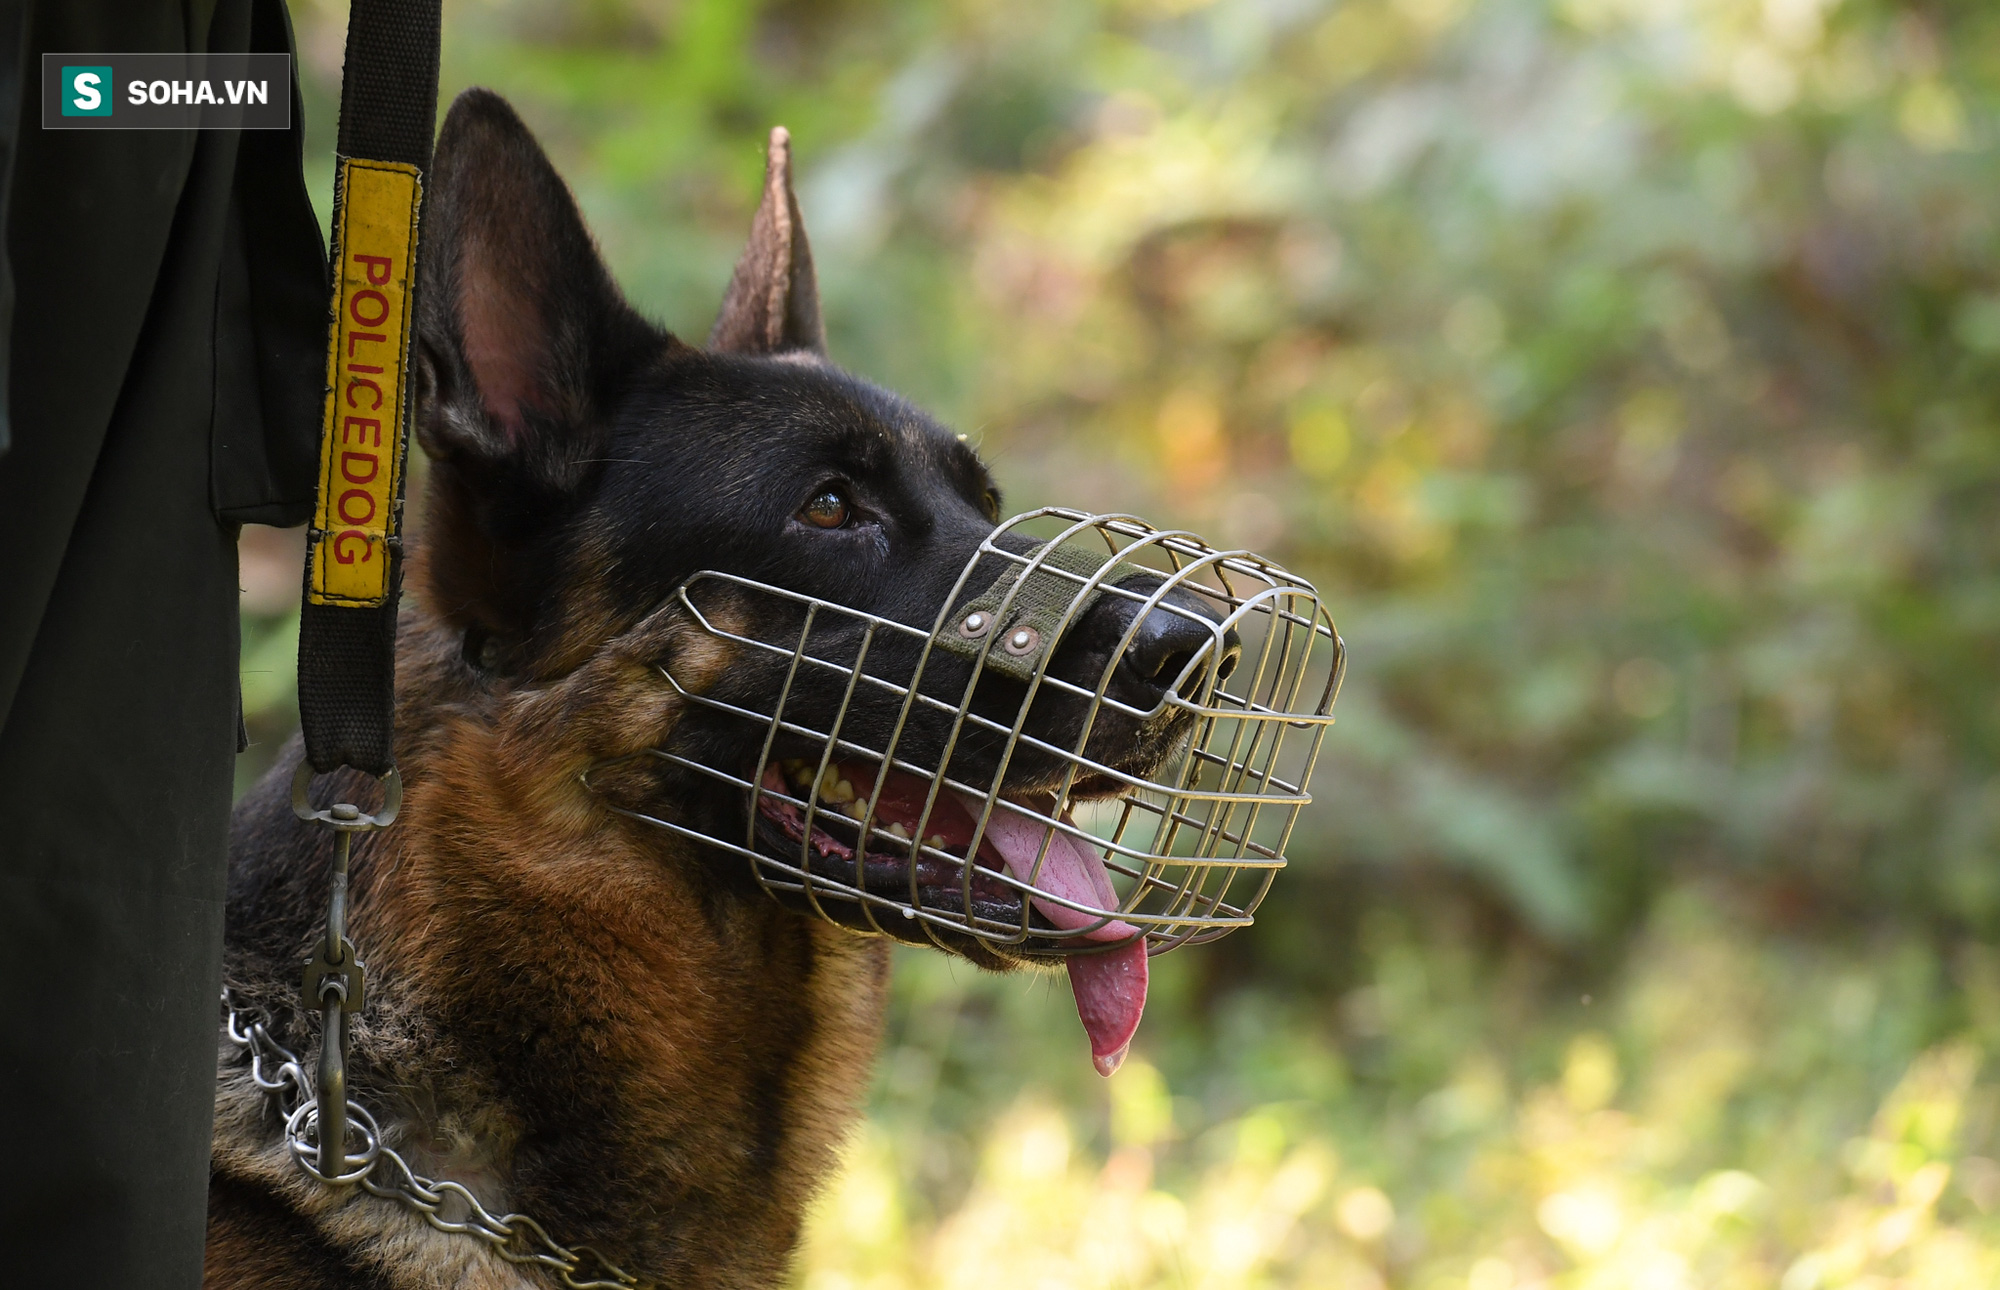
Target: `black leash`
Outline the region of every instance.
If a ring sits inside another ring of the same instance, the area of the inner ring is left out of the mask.
[[[315,1118],[319,1177],[351,1182],[345,1067],[349,1017],[363,1006],[364,970],[345,928],[349,849],[353,834],[388,827],[400,807],[401,786],[394,762],[394,661],[403,554],[400,540],[411,389],[409,377],[424,179],[431,160],[437,100],[441,0],[353,0],[349,16],[337,149],[327,383],[314,516],[309,532],[300,641],[298,695],[306,754],[293,779],[293,806],[300,819],[322,823],[336,833],[324,943],[304,972],[305,1003],[323,1017]],[[311,776],[346,766],[383,780],[385,804],[372,815],[347,802],[316,809],[307,795]]]
[[[353,0],[349,18],[338,135],[328,379],[315,516],[309,538],[301,627],[298,695],[308,762],[321,774],[345,765],[381,778],[393,769],[394,652],[403,556],[400,537],[411,390],[408,375],[424,172],[430,165],[436,117],[441,0]]]

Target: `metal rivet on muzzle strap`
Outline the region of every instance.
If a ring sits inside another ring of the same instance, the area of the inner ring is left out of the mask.
[[[979,639],[986,635],[992,624],[991,616],[983,612],[976,611],[967,615],[959,625],[959,634],[966,639]]]
[[[1041,639],[1040,633],[1034,628],[1025,626],[1019,628],[1010,634],[1002,644],[1008,653],[1018,657],[1030,655],[1038,649]]]

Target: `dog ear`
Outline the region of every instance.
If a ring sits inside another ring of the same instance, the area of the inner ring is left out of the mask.
[[[439,137],[425,198],[415,377],[419,394],[417,434],[432,462],[419,554],[430,603],[454,623],[516,643],[543,629],[548,585],[559,576],[539,536],[568,512],[602,456],[616,402],[640,373],[679,345],[670,335],[646,322],[623,300],[597,252],[569,192],[528,130],[504,100],[486,90],[468,90],[454,102]]]
[[[573,486],[600,433],[607,407],[636,365],[674,343],[628,307],[603,264],[566,186],[523,123],[503,98],[478,88],[457,97],[441,130],[426,197],[419,332],[428,398],[417,432],[435,461],[479,468],[482,475],[513,476],[512,482],[562,493]]]
[[[707,343],[711,350],[751,354],[770,354],[802,350],[824,356],[824,332],[809,244],[792,186],[789,133],[782,126],[774,128],[769,137],[765,186],[746,247],[735,268],[721,310]]]

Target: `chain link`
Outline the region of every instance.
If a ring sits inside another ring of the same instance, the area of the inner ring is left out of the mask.
[[[639,1281],[587,1246],[566,1247],[555,1240],[533,1219],[517,1213],[494,1217],[462,1184],[448,1180],[438,1181],[419,1176],[395,1150],[386,1145],[372,1116],[351,1098],[346,1103],[349,1123],[366,1141],[360,1155],[341,1154],[347,1170],[336,1174],[323,1173],[318,1163],[316,1103],[300,1060],[271,1035],[265,1021],[244,1019],[225,990],[222,996],[228,1039],[249,1055],[251,1078],[285,1116],[286,1143],[295,1161],[307,1175],[329,1185],[358,1184],[370,1194],[400,1203],[418,1212],[437,1231],[475,1236],[510,1263],[539,1265],[555,1272],[565,1290],[635,1290]],[[440,1216],[452,1198],[462,1205],[467,1216],[460,1221]],[[594,1265],[603,1275],[583,1280],[586,1265]]]

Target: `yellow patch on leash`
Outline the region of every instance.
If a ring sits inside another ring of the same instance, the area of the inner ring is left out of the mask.
[[[312,603],[363,607],[384,604],[389,592],[388,541],[398,529],[403,461],[406,339],[410,324],[421,183],[415,166],[349,158],[342,161],[340,223],[336,230],[337,282],[329,343],[327,400],[322,436],[319,485],[307,590]]]

